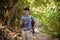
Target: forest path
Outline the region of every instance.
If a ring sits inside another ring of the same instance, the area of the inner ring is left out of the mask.
[[[43,33],[39,32],[41,33],[34,34],[33,38],[35,39],[33,40],[52,40],[51,35],[50,35]]]

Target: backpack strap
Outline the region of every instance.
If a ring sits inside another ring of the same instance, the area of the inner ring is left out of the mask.
[[[32,22],[32,16],[30,14],[29,16]]]

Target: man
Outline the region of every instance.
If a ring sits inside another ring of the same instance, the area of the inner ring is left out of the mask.
[[[33,28],[37,26],[36,22],[33,16],[30,15],[30,11],[28,7],[24,8],[24,12],[23,10],[24,16],[22,16],[20,21],[20,25],[24,25],[22,27],[22,40],[33,40],[33,36],[32,31],[33,33],[32,26],[32,22],[34,22],[34,27]]]

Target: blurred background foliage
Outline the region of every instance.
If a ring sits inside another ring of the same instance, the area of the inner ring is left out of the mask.
[[[14,11],[14,14],[13,17],[11,18],[10,23],[9,25],[14,25],[14,26],[18,26],[19,25],[19,20],[20,20],[20,18],[23,15],[22,11],[23,11],[24,7],[27,7],[28,6],[30,8],[30,14],[34,16],[37,22],[39,27],[40,27],[40,31],[45,33],[44,33],[51,34],[52,36],[60,37],[60,0],[0,0],[0,15],[3,15],[0,18],[3,19],[4,24],[6,22],[7,23],[9,20],[12,14],[13,14],[12,12],[13,12],[13,10],[12,9],[15,7],[15,11]],[[6,17],[8,17],[8,19],[6,20]],[[8,13],[7,13],[8,10]],[[12,10],[12,11],[11,10]],[[1,21],[1,20],[0,20]]]

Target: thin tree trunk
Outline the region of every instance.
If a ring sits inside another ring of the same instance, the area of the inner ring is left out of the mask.
[[[7,21],[7,26],[9,26],[12,18],[14,17],[15,8],[14,6],[11,10],[11,12],[12,12],[10,17],[9,18],[8,23]]]

